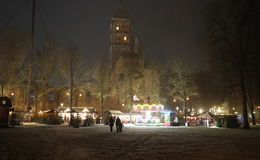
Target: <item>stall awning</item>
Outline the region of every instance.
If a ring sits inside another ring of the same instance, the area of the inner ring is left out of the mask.
[[[107,111],[114,115],[122,114],[123,113],[119,110],[109,110]]]
[[[215,117],[216,116],[212,113],[210,112],[206,112],[198,116],[198,118],[208,118],[206,119],[210,118],[214,119]]]
[[[51,110],[47,110],[41,112],[43,113],[56,113],[57,111],[52,109]]]

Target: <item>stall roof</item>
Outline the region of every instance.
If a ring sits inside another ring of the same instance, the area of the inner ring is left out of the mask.
[[[49,110],[41,111],[44,113],[53,113],[58,112],[56,110],[53,109]]]
[[[108,112],[110,112],[112,114],[121,114],[123,113],[119,110],[108,110]]]
[[[209,112],[206,112],[198,116],[198,118],[215,118],[215,115],[213,113]]]

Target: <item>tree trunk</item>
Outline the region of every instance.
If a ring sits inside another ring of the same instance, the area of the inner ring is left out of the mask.
[[[187,102],[186,97],[185,95],[184,102],[184,113],[185,121],[185,125],[186,127],[187,119]]]
[[[72,111],[73,107],[72,109],[73,103],[73,94],[74,80],[74,76],[72,66],[72,61],[70,65],[71,65],[70,68],[71,66],[70,71],[71,72],[70,74],[71,78],[70,76],[71,79],[70,90],[70,121],[72,117]]]
[[[252,119],[253,126],[254,125],[256,125],[256,123],[254,111],[253,95],[255,90],[254,90],[252,86],[253,86],[251,79],[249,78],[247,82],[247,103],[249,107],[251,113]]]
[[[104,109],[104,98],[103,89],[101,92],[101,107],[102,113],[101,114],[103,119]]]
[[[38,85],[36,86],[35,95],[35,115],[37,115],[38,107]]]
[[[4,94],[4,84],[2,82],[1,87],[1,95],[3,98]]]
[[[130,91],[129,95],[130,97],[130,101],[129,106],[130,104],[129,108],[130,112],[130,123],[132,123],[132,113],[133,99],[133,95],[132,91],[133,93],[132,89],[133,91],[132,86],[133,88],[132,83],[132,77],[130,77],[129,83]],[[130,76],[132,76],[131,74]]]
[[[71,118],[72,116],[72,111],[73,107],[72,109],[73,103],[73,78],[71,78],[71,82],[70,91],[70,106]]]
[[[251,98],[249,96],[248,98],[248,105],[251,113],[252,119],[253,126],[254,125],[256,125],[256,123],[254,111],[254,106]]]
[[[241,90],[242,101],[243,115],[243,127],[244,129],[248,129],[250,128],[249,125],[248,118],[247,103],[247,98],[245,86],[244,75],[245,74],[241,74],[241,82],[240,86]]]

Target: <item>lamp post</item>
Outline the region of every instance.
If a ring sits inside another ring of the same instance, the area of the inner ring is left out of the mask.
[[[13,92],[11,92],[11,97],[10,95],[11,99],[11,100],[13,104],[13,108],[15,108],[15,93]]]

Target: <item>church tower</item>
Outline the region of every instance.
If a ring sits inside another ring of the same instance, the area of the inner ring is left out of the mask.
[[[134,23],[128,11],[124,5],[124,4],[121,0],[120,2],[120,6],[111,19],[110,28],[110,59],[112,66],[113,66],[118,59],[118,58],[124,54],[128,54],[133,53],[134,37]]]
[[[148,92],[144,92],[147,90],[145,84],[151,84],[148,81],[151,74],[147,76],[147,79],[145,79],[145,73],[148,73],[144,63],[144,50],[141,43],[139,37],[135,34],[134,29],[134,22],[124,4],[121,0],[119,9],[115,13],[111,19],[110,26],[110,51],[111,73],[111,101],[114,105],[110,107],[113,109],[118,109],[122,111],[129,111],[133,103],[133,97],[137,95],[140,99],[139,103],[143,103],[147,102],[147,97],[152,97]]]

